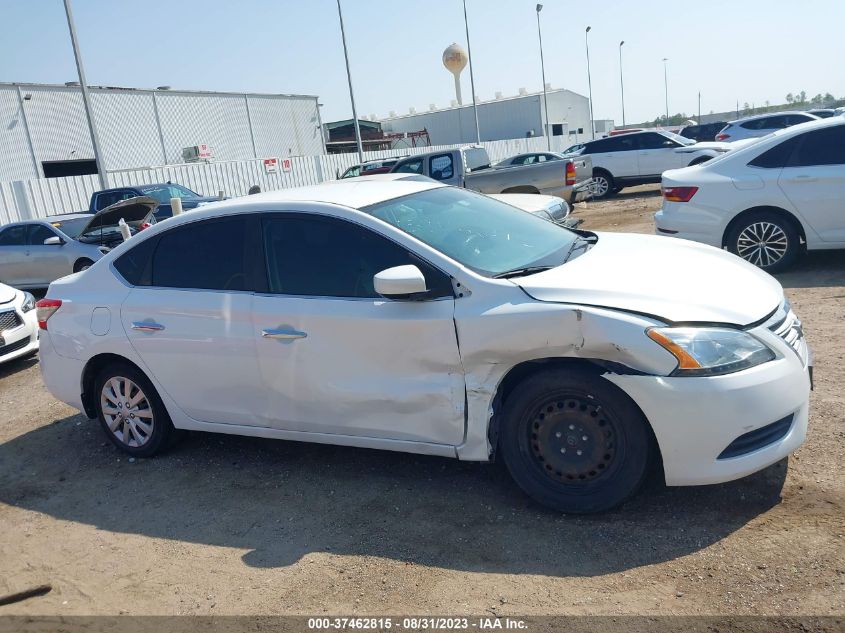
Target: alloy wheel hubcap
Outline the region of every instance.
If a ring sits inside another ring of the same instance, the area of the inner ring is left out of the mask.
[[[609,188],[609,183],[604,177],[598,177],[595,179],[596,195],[600,197],[606,194]]]
[[[788,238],[785,232],[779,225],[769,222],[756,222],[746,227],[739,235],[737,242],[737,253],[744,259],[755,265],[762,267],[770,267],[782,259],[788,249]]]
[[[537,410],[530,425],[530,442],[533,455],[547,475],[557,481],[568,483],[579,483],[600,477],[616,458],[616,430],[613,422],[600,405],[589,399],[577,397],[566,397],[549,401]]]
[[[100,404],[104,418],[111,432],[124,444],[131,447],[141,447],[149,441],[154,429],[154,418],[152,409],[147,398],[139,386],[126,377],[115,376],[108,381],[102,386]]]

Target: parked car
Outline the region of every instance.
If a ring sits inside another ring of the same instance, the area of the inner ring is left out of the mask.
[[[845,248],[845,120],[840,116],[791,127],[704,165],[663,173],[663,207],[655,216],[657,233],[701,242],[729,250],[767,271],[774,272],[787,268],[803,250]]]
[[[56,279],[88,268],[113,246],[122,241],[118,223],[121,218],[127,223],[132,235],[156,222],[153,213],[158,201],[150,198],[135,198],[120,202],[95,214],[83,213],[52,216],[41,219],[17,222],[0,227],[0,281],[18,288],[44,288]]]
[[[35,300],[31,294],[0,283],[0,363],[31,355],[37,352],[39,345],[39,332],[36,315]]]
[[[554,161],[498,168],[492,168],[490,159],[485,149],[479,146],[469,146],[458,149],[441,151],[407,157],[394,166],[391,173],[404,173],[424,175],[443,183],[463,187],[484,193],[521,193],[553,195],[562,198],[571,204],[591,196],[592,178],[592,166],[588,158],[570,157],[563,161]]]
[[[808,420],[809,353],[799,324],[776,279],[730,254],[702,245],[652,236],[565,230],[485,195],[406,174],[389,174],[266,193],[227,201],[161,223],[116,248],[84,272],[54,282],[37,306],[41,337],[41,367],[45,385],[58,398],[96,418],[111,441],[128,455],[149,457],[167,447],[176,428],[375,448],[479,461],[502,458],[518,484],[537,501],[564,512],[594,512],[613,507],[636,493],[652,464],[659,464],[668,485],[710,484],[742,477],[783,459],[804,441]]]
[[[565,160],[563,154],[552,152],[529,152],[507,158],[495,164],[495,167],[502,167],[520,165],[526,165],[550,161]]]
[[[338,177],[342,179],[365,175],[372,175],[382,173],[388,173],[391,169],[402,157],[395,157],[391,158],[367,161],[361,164],[357,164],[350,167],[346,170]]]
[[[807,111],[808,113],[820,118],[829,118],[837,115],[836,109],[812,109]]]
[[[559,225],[574,228],[577,224],[569,217],[571,209],[566,201],[556,196],[549,196],[533,194],[489,194],[489,196]]]
[[[169,182],[163,183],[115,188],[94,192],[91,197],[89,211],[94,213],[123,200],[138,197],[152,197],[159,203],[155,213],[157,221],[172,217],[171,198],[180,198],[183,210],[189,210],[210,202],[218,201],[218,197],[211,197],[203,196],[179,184]]]
[[[726,143],[698,143],[670,132],[658,131],[632,132],[633,133],[586,142],[575,148],[570,156],[589,157],[592,163],[593,193],[595,198],[605,198],[617,193],[627,186],[659,182],[663,171],[689,165],[700,164],[730,149]]]
[[[799,124],[815,120],[820,118],[806,112],[798,111],[787,111],[771,114],[766,114],[747,117],[730,122],[716,135],[716,141],[731,142],[748,138],[765,136],[775,131]]]
[[[716,136],[728,123],[724,121],[720,121],[704,124],[683,126],[678,133],[681,136],[699,142],[711,142],[716,141]]]

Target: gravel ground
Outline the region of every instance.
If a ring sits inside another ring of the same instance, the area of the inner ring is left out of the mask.
[[[170,453],[155,459],[130,461],[108,443],[96,424],[54,399],[43,389],[36,359],[0,366],[0,596],[49,582],[54,589],[49,594],[0,608],[0,614],[518,614],[696,614],[845,615],[845,527],[843,463],[845,385],[845,252],[813,254],[780,279],[802,320],[817,357],[809,440],[792,458],[744,480],[717,486],[667,489],[654,478],[639,497],[613,513],[585,518],[558,515],[536,506],[516,489],[500,464],[486,465],[393,453],[194,433]],[[588,229],[651,232],[651,216],[661,200],[654,187],[625,191],[616,199],[577,207]]]

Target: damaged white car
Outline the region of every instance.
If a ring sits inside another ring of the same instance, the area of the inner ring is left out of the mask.
[[[53,395],[98,419],[111,441],[132,456],[150,456],[168,446],[177,428],[384,449],[481,461],[503,458],[518,485],[540,503],[567,512],[595,512],[613,507],[637,492],[652,461],[660,463],[668,485],[706,484],[739,478],[784,458],[802,443],[807,429],[811,358],[799,323],[776,280],[741,259],[711,247],[656,237],[571,231],[474,192],[399,173],[261,194],[214,204],[156,225],[111,251],[88,270],[54,282],[38,305],[43,378]]]

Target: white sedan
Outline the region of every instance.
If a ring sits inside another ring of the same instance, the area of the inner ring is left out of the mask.
[[[781,460],[803,442],[808,422],[809,354],[800,326],[776,280],[732,255],[713,248],[654,237],[570,231],[478,193],[398,173],[262,194],[214,204],[159,224],[114,249],[88,270],[56,281],[38,304],[43,380],[54,396],[98,419],[111,442],[130,455],[148,457],[164,449],[180,429],[377,448],[480,461],[502,458],[518,484],[537,501],[565,512],[592,512],[614,507],[638,491],[651,462],[660,462],[668,485],[706,484],[739,478]]]
[[[36,318],[35,299],[29,292],[22,291],[0,283],[0,363],[31,355],[38,351],[39,343],[39,331]]]
[[[771,273],[787,268],[803,250],[845,249],[845,118],[835,117],[792,126],[700,166],[665,172],[662,179],[663,205],[654,217],[657,234],[690,239],[728,250]]]

